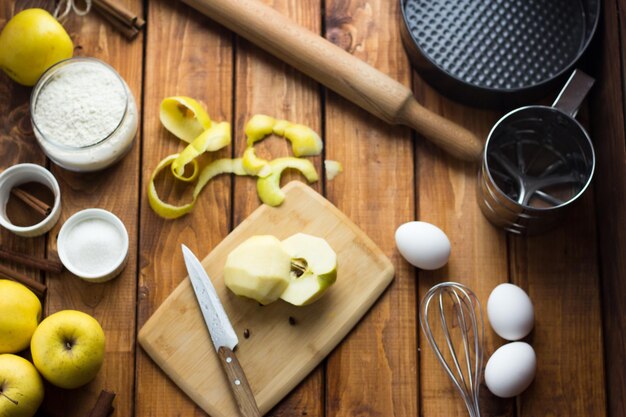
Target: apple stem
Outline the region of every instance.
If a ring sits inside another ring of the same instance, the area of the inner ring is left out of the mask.
[[[15,400],[6,395],[5,393],[0,390],[0,395],[4,396],[7,399],[15,405],[18,405],[18,401]]]

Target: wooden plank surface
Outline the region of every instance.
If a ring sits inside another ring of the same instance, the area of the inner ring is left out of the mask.
[[[230,229],[231,193],[231,180],[227,175],[218,178],[206,187],[192,215],[173,221],[166,221],[156,216],[148,204],[145,192],[151,172],[161,159],[184,148],[183,143],[163,128],[159,120],[159,106],[164,97],[182,95],[194,97],[205,106],[213,121],[231,121],[232,97],[232,48],[231,35],[215,24],[178,2],[154,1],[148,4],[146,59],[144,82],[146,86],[144,113],[144,132],[146,140],[143,150],[141,195],[140,264],[138,307],[138,329],[142,326],[185,276],[185,269],[180,250],[180,243],[184,243],[197,254],[205,254],[225,237]],[[143,351],[138,349],[136,416],[191,416],[204,414],[188,397],[177,388]],[[190,198],[189,187],[166,180],[169,176],[157,182],[159,194],[167,201],[181,204]],[[219,157],[229,157],[231,149],[218,152]]]
[[[623,301],[626,290],[624,275],[626,268],[626,129],[625,112],[626,86],[623,81],[626,74],[624,40],[626,25],[626,0],[604,2],[603,17],[603,31],[599,33],[598,46],[593,57],[595,74],[599,82],[591,96],[591,109],[605,109],[601,111],[591,111],[591,126],[597,158],[597,173],[594,186],[598,241],[599,270],[602,284],[604,350],[606,369],[607,410],[610,417],[626,416],[626,362],[623,355],[626,350],[626,306]]]
[[[254,45],[237,36],[236,51],[236,66],[234,91],[235,99],[233,118],[235,122],[233,139],[235,155],[242,155],[246,145],[244,130],[245,124],[254,114],[264,114],[280,119],[284,119],[309,126],[321,135],[321,103],[317,84]],[[319,367],[272,412],[277,416],[298,414],[319,415],[323,412],[323,368]],[[273,0],[266,3],[301,25],[314,32],[321,33],[320,0],[297,2],[282,0]],[[234,178],[233,224],[235,226],[245,219],[260,203],[256,195],[256,182],[249,178]],[[271,135],[255,146],[257,155],[268,160],[281,156],[293,156],[288,140]],[[283,184],[292,179],[304,180],[299,173],[286,170],[283,176]],[[321,157],[309,158],[314,163],[321,178]],[[319,192],[322,192],[323,182],[319,181],[311,186]]]
[[[379,246],[394,260],[396,275],[394,282],[381,300],[337,350],[329,358],[327,367],[325,416],[414,416],[418,414],[417,343],[415,280],[411,269],[400,258],[395,248],[394,237],[395,228],[400,224],[414,219],[415,190],[413,186],[413,144],[408,129],[389,126],[331,92],[327,92],[325,119],[327,145],[326,158],[341,161],[345,172],[327,184],[328,198],[370,235]],[[350,0],[327,0],[326,4],[325,25],[327,39],[403,83],[409,85],[409,65],[401,46],[397,24],[399,2]]]
[[[419,299],[434,285],[443,281],[455,281],[466,285],[476,294],[484,309],[490,292],[496,285],[508,281],[506,236],[504,232],[496,229],[484,218],[477,203],[476,188],[477,167],[471,164],[460,163],[425,141],[418,137],[417,146],[416,176],[418,195],[418,219],[438,225],[449,236],[452,246],[450,263],[438,271],[419,271]],[[420,363],[422,412],[424,416],[464,415],[467,411],[450,380],[445,375],[426,339],[422,337],[420,341]],[[479,111],[455,103],[442,97],[426,84],[418,75],[414,74],[415,80],[414,85],[418,98],[428,107],[441,109],[445,116],[471,129],[480,137],[485,139],[492,125],[500,117],[497,112]],[[485,415],[513,416],[514,402],[510,400],[499,400],[483,388],[481,392],[481,409]],[[485,330],[484,353],[485,362],[501,343],[501,339],[490,329],[486,315],[484,318]],[[443,334],[435,328],[437,340],[442,341]],[[440,401],[445,396],[449,401]]]
[[[625,0],[605,1],[599,39],[592,51],[590,73],[597,78],[588,109],[590,133],[595,143],[598,162],[594,185],[581,204],[566,219],[565,227],[536,238],[512,238],[489,225],[479,212],[475,195],[476,167],[456,161],[405,128],[391,128],[179,2],[159,0],[118,0],[137,12],[145,12],[148,23],[145,33],[129,43],[95,13],[83,18],[72,17],[65,23],[80,55],[98,57],[112,64],[128,82],[142,112],[141,133],[131,153],[119,164],[99,174],[73,175],[46,160],[31,132],[28,107],[30,89],[18,86],[0,71],[0,171],[18,162],[33,162],[49,167],[59,180],[64,195],[62,220],[48,236],[25,240],[0,230],[0,245],[44,257],[55,250],[55,237],[62,222],[79,209],[95,206],[110,209],[123,219],[131,235],[131,257],[123,274],[109,284],[88,286],[68,274],[44,275],[9,262],[5,265],[49,284],[45,312],[74,308],[90,313],[101,321],[108,339],[105,366],[94,382],[71,393],[47,385],[47,397],[39,416],[83,417],[102,387],[116,391],[116,416],[206,416],[136,345],[136,333],[186,275],[178,248],[181,242],[203,257],[259,205],[253,179],[222,176],[210,182],[191,215],[174,221],[163,221],[150,210],[145,192],[151,171],[162,158],[183,148],[183,144],[163,129],[158,119],[159,104],[165,96],[188,95],[200,100],[214,120],[232,122],[234,145],[214,155],[202,157],[203,163],[215,158],[241,154],[244,147],[243,125],[252,114],[263,113],[309,125],[326,141],[324,155],[312,159],[324,179],[313,185],[357,224],[391,257],[396,273],[394,282],[372,309],[323,364],[267,415],[278,416],[421,416],[464,415],[466,411],[422,338],[417,317],[419,299],[435,282],[453,279],[471,286],[484,304],[491,289],[501,282],[513,282],[528,291],[536,306],[536,329],[527,340],[535,347],[539,360],[538,378],[528,391],[516,400],[499,400],[483,389],[480,402],[485,416],[597,416],[622,417],[626,412],[626,367],[624,363],[626,310],[623,305],[626,239],[624,63]],[[459,123],[483,138],[501,113],[474,109],[445,99],[413,73],[399,39],[399,3],[376,0],[263,0],[274,8],[408,86],[412,86],[418,99],[428,108]],[[412,220],[426,220],[443,228],[452,241],[452,257],[447,267],[435,272],[416,271],[396,251],[393,234],[399,224]],[[168,201],[181,202],[190,197],[189,188],[160,177],[157,188]],[[258,145],[261,156],[274,157],[292,154],[286,140],[271,137]],[[16,9],[39,5],[36,0],[0,3],[0,28]],[[323,177],[323,159],[339,160],[345,171],[330,182]],[[486,324],[486,356],[503,343]],[[284,180],[301,179],[296,172],[287,172]]]

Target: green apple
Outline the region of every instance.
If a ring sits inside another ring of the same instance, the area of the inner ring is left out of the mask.
[[[337,255],[328,243],[322,238],[302,233],[298,233],[282,241],[282,246],[291,258],[292,265],[289,285],[279,297],[283,300],[297,306],[307,305],[319,299],[336,280],[337,274]]]
[[[42,306],[36,295],[23,285],[13,281],[0,279],[0,353],[14,353],[25,349],[29,346],[31,338],[41,318]]]
[[[306,178],[309,182],[313,182],[319,179],[318,175],[314,166],[309,160],[291,157],[276,158],[268,163],[272,171],[268,176],[258,179],[257,184],[257,191],[262,202],[270,206],[278,206],[285,200],[285,194],[280,188],[280,179],[283,171],[289,168],[299,170]]]
[[[22,357],[11,354],[0,354],[0,416],[5,417],[33,417],[40,406],[44,397],[44,387],[40,375],[32,364]]]
[[[259,235],[250,237],[239,245],[228,255],[224,269],[224,275],[225,285],[237,295],[254,299],[264,305],[268,304],[278,299],[289,283],[291,256],[284,250],[280,240],[270,235]]]
[[[34,333],[31,342],[31,351],[34,365],[44,378],[54,385],[62,388],[71,389],[82,386],[94,379],[101,367],[103,362],[105,349],[105,335],[98,321],[86,313],[72,310],[64,310],[53,314],[44,319]]]

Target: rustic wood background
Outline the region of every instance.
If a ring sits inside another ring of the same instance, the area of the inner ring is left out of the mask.
[[[181,241],[202,257],[259,205],[253,179],[222,176],[209,183],[192,214],[175,221],[163,221],[150,210],[145,193],[150,172],[163,157],[182,149],[182,144],[162,128],[158,118],[159,102],[166,96],[189,95],[203,102],[213,119],[232,122],[235,143],[217,156],[239,155],[244,148],[243,125],[252,114],[263,113],[303,123],[322,133],[325,143],[324,155],[313,160],[321,172],[323,158],[341,161],[346,171],[332,181],[321,181],[313,185],[357,224],[386,252],[396,266],[396,279],[374,307],[328,358],[269,414],[273,416],[465,416],[463,405],[422,339],[416,319],[419,299],[435,283],[449,279],[468,284],[485,303],[490,290],[501,282],[512,282],[527,290],[536,307],[536,327],[529,338],[539,358],[537,378],[529,390],[515,400],[497,400],[485,390],[480,397],[485,416],[607,416],[626,416],[626,304],[622,302],[626,286],[625,84],[624,47],[626,0],[605,0],[601,23],[586,69],[598,80],[586,107],[587,123],[596,146],[598,162],[594,185],[558,230],[533,238],[511,237],[487,224],[475,200],[476,166],[452,159],[408,129],[386,125],[179,2],[163,0],[124,0],[128,7],[145,16],[149,26],[136,40],[128,42],[94,12],[84,18],[72,17],[64,22],[76,46],[76,55],[98,57],[115,67],[128,82],[141,109],[141,129],[131,153],[118,165],[93,174],[72,174],[47,161],[32,135],[28,106],[30,89],[18,86],[0,73],[0,170],[24,161],[48,166],[61,183],[63,202],[62,219],[46,238],[22,239],[1,230],[1,245],[42,256],[53,250],[60,225],[74,212],[89,207],[103,207],[116,213],[129,229],[131,253],[125,272],[112,282],[91,286],[67,274],[43,276],[13,264],[13,268],[44,281],[50,287],[45,302],[45,313],[74,308],[94,315],[102,324],[108,339],[105,365],[95,381],[76,391],[65,391],[48,386],[40,416],[84,417],[102,388],[116,391],[116,416],[200,416],[205,414],[179,391],[136,344],[137,331],[186,274],[178,248]],[[406,85],[412,86],[418,99],[429,108],[467,127],[484,138],[501,113],[472,109],[441,97],[412,71],[399,37],[399,0],[269,0],[270,5]],[[416,219],[432,222],[447,232],[453,245],[449,266],[434,272],[417,271],[404,262],[395,248],[394,231],[399,224]],[[31,0],[0,1],[0,26],[16,11],[37,3]],[[261,156],[287,155],[290,149],[283,140],[270,139],[259,145]],[[491,353],[503,342],[487,327],[486,353]],[[182,190],[169,183],[161,191],[166,196],[178,199]]]

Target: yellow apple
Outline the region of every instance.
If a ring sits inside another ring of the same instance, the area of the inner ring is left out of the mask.
[[[11,354],[0,354],[0,416],[5,417],[33,417],[44,399],[44,387],[40,375],[32,364],[22,357]]]
[[[290,257],[283,249],[280,242],[276,237],[269,235],[260,235],[250,237],[233,250],[228,256],[224,269],[224,275],[225,285],[236,294],[254,299],[264,305],[268,304],[278,299],[289,283],[290,263]]]
[[[62,388],[71,389],[82,386],[94,379],[101,367],[104,359],[105,345],[105,335],[99,323],[96,319],[85,313],[73,310],[64,310],[53,314],[44,319],[34,333],[31,342],[31,351],[34,365],[44,378],[54,385]]]
[[[26,349],[29,345],[32,336],[41,318],[42,307],[41,303],[34,293],[22,284],[8,280],[0,279],[0,353],[14,353]]]
[[[328,243],[322,238],[302,233],[297,233],[282,241],[283,248],[291,256],[291,266],[290,283],[280,297],[285,301],[297,306],[307,305],[319,299],[336,280],[337,274],[337,255]]]
[[[73,45],[69,36],[61,24],[49,13],[42,9],[33,8],[25,10],[15,15],[6,25],[0,34],[0,66],[14,81],[27,86],[33,86],[47,69],[59,61],[73,57]]]

